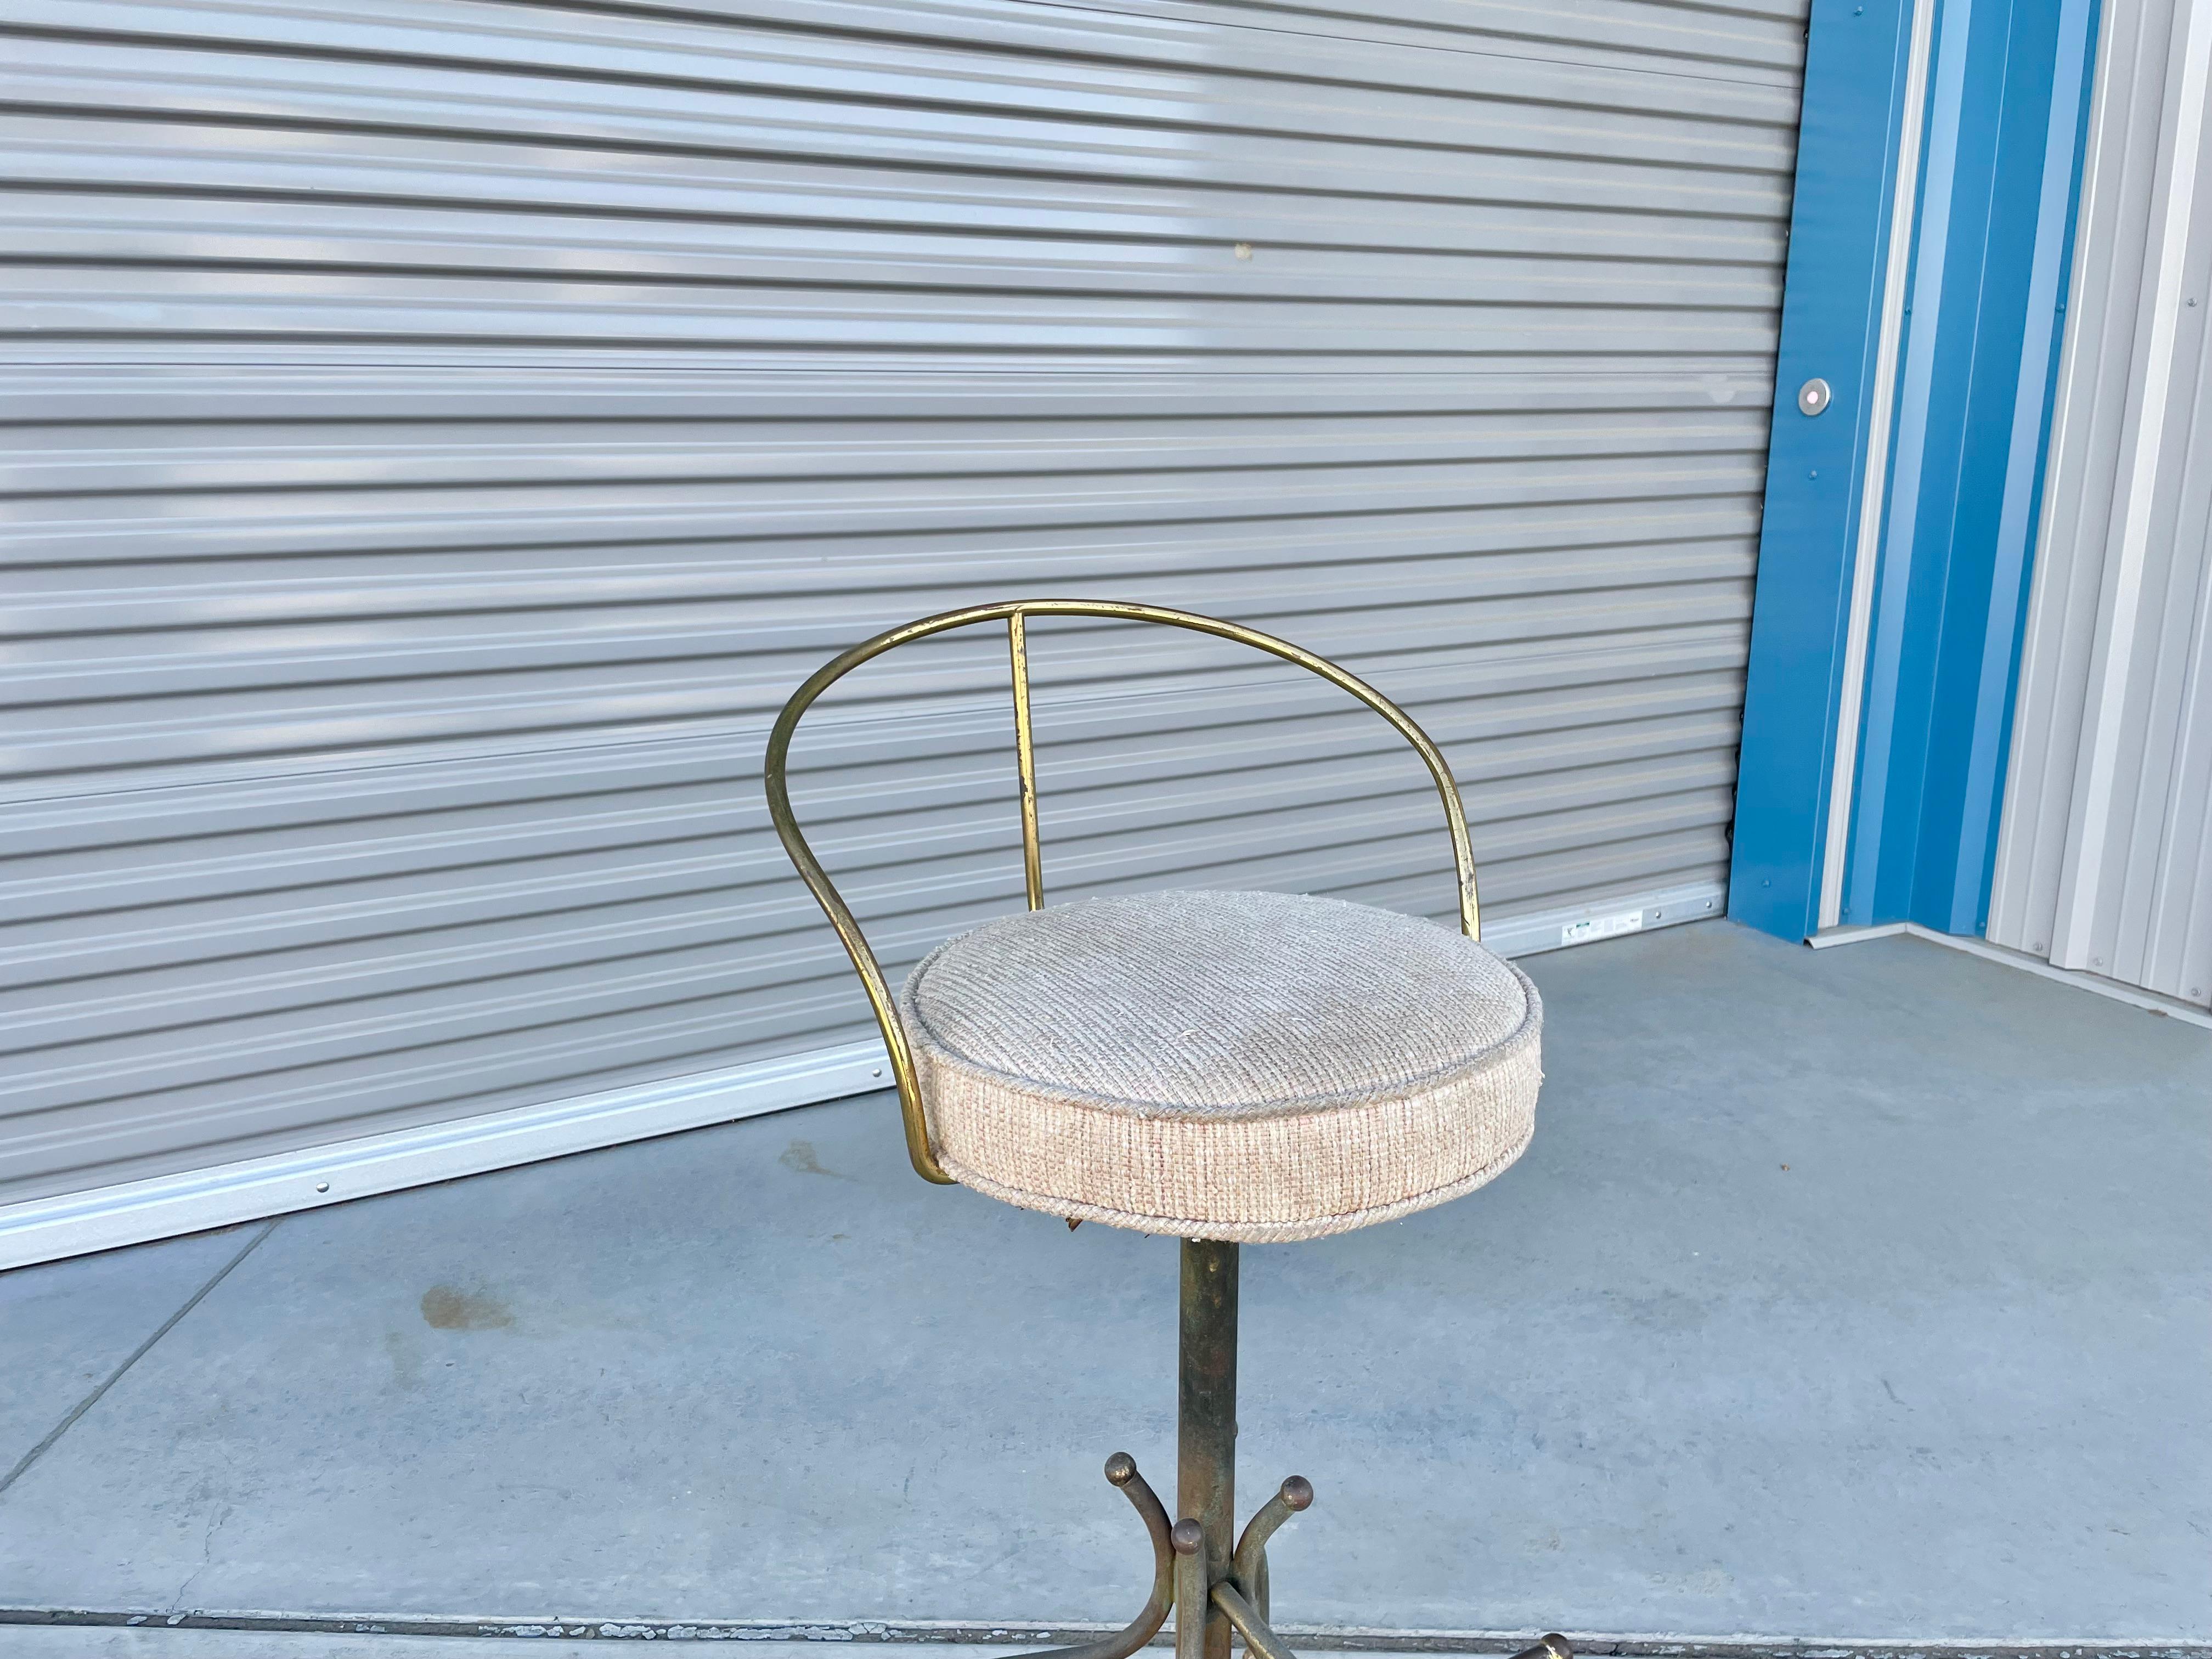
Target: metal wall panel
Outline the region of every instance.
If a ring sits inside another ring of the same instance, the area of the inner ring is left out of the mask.
[[[1988,937],[2052,961],[2195,1003],[2212,1003],[2212,386],[2204,323],[2212,288],[2212,127],[2205,120],[2212,8],[2199,0],[2116,0],[2108,7],[2045,531],[2021,667],[2011,766]]]
[[[1133,597],[1228,615],[1334,655],[1407,702],[1446,746],[1465,786],[1492,925],[1706,890],[1723,878],[1802,51],[1802,6],[1130,3],[1080,9],[1009,0],[649,4],[6,0],[6,336],[14,585],[0,1005],[15,1085],[0,1121],[0,1198],[27,1200],[848,1042],[869,1029],[842,957],[766,829],[757,773],[768,719],[792,684],[838,647],[930,609],[1023,592]],[[1273,884],[1448,914],[1448,854],[1419,763],[1320,684],[1194,637],[1065,623],[1035,629],[1048,888],[1056,897],[1151,884]],[[799,803],[895,969],[951,930],[1021,902],[1002,640],[938,640],[858,675],[801,738]]]

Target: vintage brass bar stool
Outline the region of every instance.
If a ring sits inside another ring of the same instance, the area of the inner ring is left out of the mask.
[[[1146,1607],[1120,1634],[1051,1652],[1048,1659],[1128,1659],[1176,1615],[1176,1659],[1229,1659],[1232,1628],[1261,1659],[1291,1659],[1271,1626],[1267,1541],[1314,1493],[1294,1475],[1234,1534],[1237,1340],[1240,1243],[1310,1238],[1405,1215],[1468,1192],[1499,1174],[1528,1144],[1540,1083],[1540,1003],[1526,975],[1480,947],[1475,878],[1462,802],[1443,755],[1407,714],[1360,679],[1297,646],[1233,623],[1162,607],[1107,601],[1033,599],[946,611],[884,633],[842,653],[808,678],[782,709],[768,744],[764,786],[779,837],[850,955],[884,1035],[916,1172],[1043,1212],[1182,1237],[1177,1482],[1174,1523],[1125,1452],[1105,1464],[1151,1532],[1156,1576]],[[1374,708],[1420,754],[1442,798],[1458,875],[1459,934],[1413,918],[1334,900],[1272,893],[1170,892],[1044,907],[1024,623],[1038,616],[1114,618],[1174,626],[1249,645],[1310,670]],[[924,957],[895,999],[861,931],[802,836],[787,799],[787,750],[802,714],[833,682],[896,646],[951,629],[1000,621],[1008,631],[1028,910],[960,935]],[[1515,1659],[1574,1659],[1565,1638],[1553,1633]]]

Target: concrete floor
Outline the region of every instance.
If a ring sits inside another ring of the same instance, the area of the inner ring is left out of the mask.
[[[1321,1495],[1275,1550],[1277,1612],[1285,1626],[1899,1640],[2206,1642],[2212,1626],[2212,1034],[1907,938],[1814,953],[1717,922],[1531,959],[1549,1007],[1545,1100],[1532,1152],[1492,1188],[1401,1224],[1244,1255],[1246,1491],[1301,1471]],[[37,1451],[0,1498],[0,1604],[21,1607],[446,1618],[1120,1622],[1140,1601],[1147,1553],[1097,1466],[1117,1447],[1171,1486],[1174,1243],[1059,1224],[910,1176],[888,1097],[875,1096],[0,1277],[0,1471]],[[0,1654],[151,1653],[155,1638],[0,1630]]]

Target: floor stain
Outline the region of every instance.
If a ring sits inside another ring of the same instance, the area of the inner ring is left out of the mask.
[[[794,1139],[780,1157],[779,1162],[785,1167],[796,1172],[816,1175],[849,1181],[854,1178],[827,1169],[819,1164],[814,1146],[810,1141]]]
[[[487,1293],[464,1291],[453,1285],[435,1285],[423,1293],[420,1304],[424,1322],[435,1328],[465,1330],[507,1328],[515,1323],[514,1314],[503,1301]]]
[[[384,1346],[392,1367],[393,1385],[403,1390],[412,1390],[419,1386],[421,1380],[421,1357],[411,1340],[403,1332],[388,1330],[384,1335]]]

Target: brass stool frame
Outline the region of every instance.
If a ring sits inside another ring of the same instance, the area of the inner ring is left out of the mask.
[[[1294,1659],[1268,1622],[1271,1596],[1265,1546],[1273,1532],[1313,1501],[1310,1483],[1291,1475],[1237,1536],[1234,1533],[1237,1308],[1240,1255],[1237,1244],[1186,1238],[1182,1248],[1179,1334],[1177,1512],[1174,1524],[1126,1452],[1108,1458],[1105,1476],[1127,1496],[1148,1529],[1155,1556],[1154,1584],[1143,1610],[1119,1634],[1029,1656],[1032,1659],[1127,1659],[1148,1644],[1175,1613],[1176,1659],[1229,1659],[1232,1629],[1259,1659]],[[1364,702],[1403,736],[1427,765],[1443,806],[1454,854],[1462,933],[1480,939],[1479,900],[1470,844],[1459,791],[1441,751],[1405,711],[1357,677],[1290,642],[1232,623],[1164,607],[1107,600],[1031,599],[947,611],[882,633],[840,654],[809,677],[782,708],[769,739],[763,777],[771,819],[789,858],[832,925],[861,980],[891,1061],[910,1160],[918,1174],[936,1184],[954,1184],[933,1150],[910,1048],[878,960],[801,832],[788,800],[788,747],[804,713],[830,686],[861,665],[904,643],[952,629],[1003,620],[1007,626],[1027,903],[1033,911],[1044,904],[1026,640],[1029,617],[1083,617],[1164,624],[1246,644],[1308,670]],[[1564,1637],[1551,1633],[1513,1659],[1575,1659]]]

